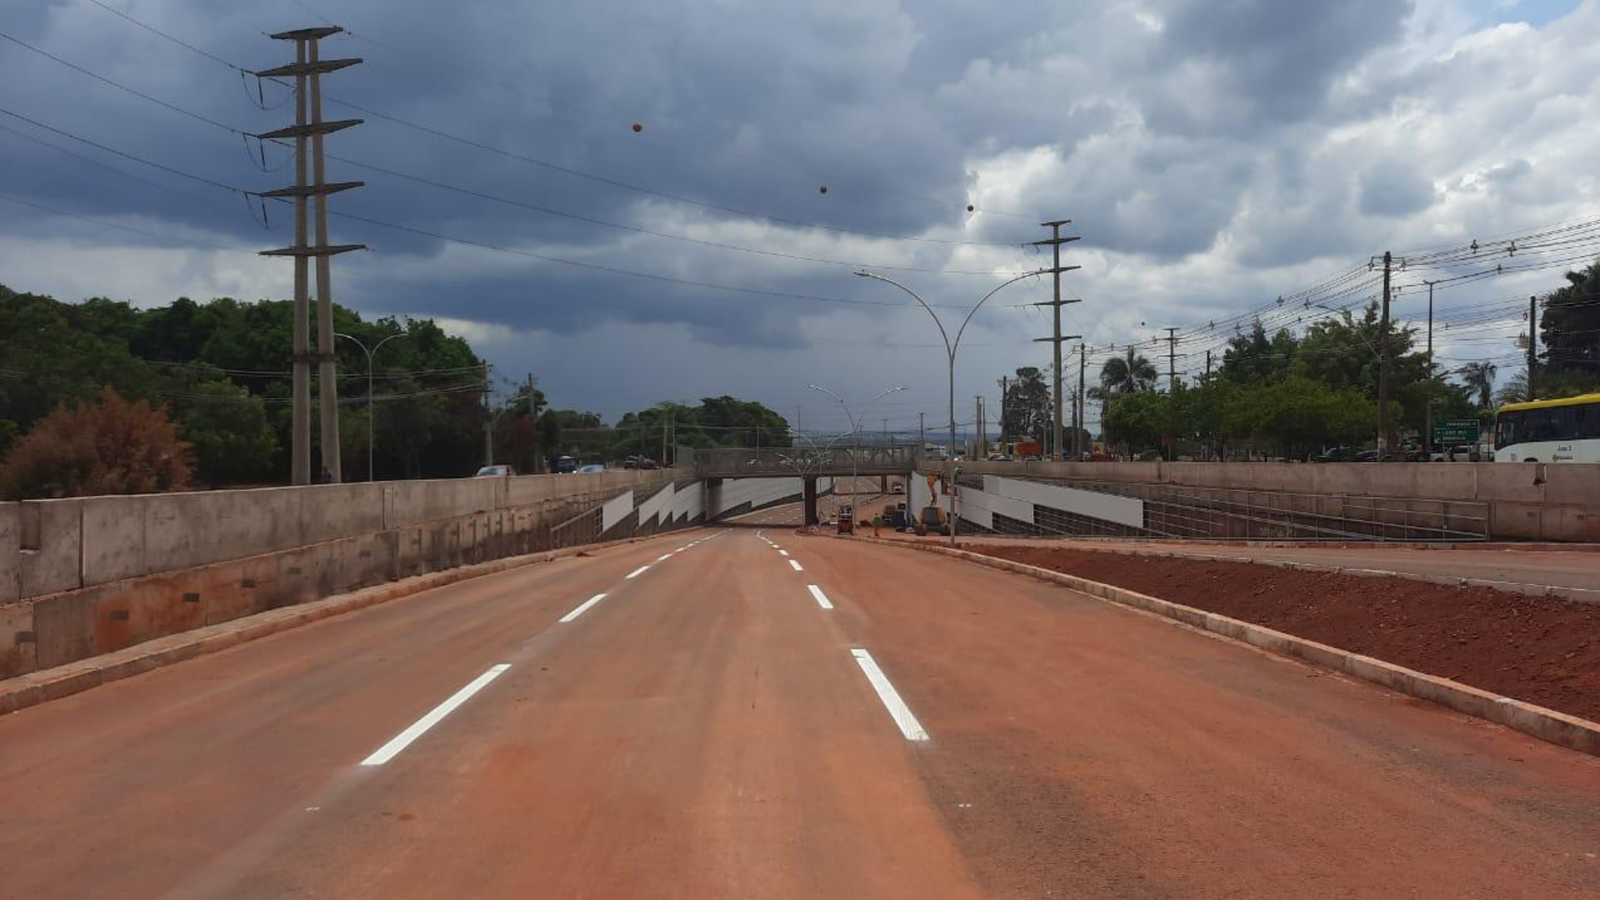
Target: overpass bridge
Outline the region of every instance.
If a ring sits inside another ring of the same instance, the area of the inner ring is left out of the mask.
[[[818,479],[863,476],[912,476],[921,460],[921,448],[915,445],[876,444],[852,447],[807,447],[683,449],[678,458],[685,461],[691,453],[694,476],[711,488],[724,479],[775,478],[801,478],[804,519],[806,524],[817,524]]]

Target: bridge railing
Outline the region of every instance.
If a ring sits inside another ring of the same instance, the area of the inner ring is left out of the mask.
[[[807,447],[697,449],[693,451],[693,464],[696,477],[734,477],[842,475],[858,474],[863,475],[903,474],[913,470],[919,461],[920,448],[914,445],[868,445],[856,448],[848,447],[815,448]]]

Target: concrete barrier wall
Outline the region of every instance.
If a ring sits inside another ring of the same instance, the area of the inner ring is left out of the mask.
[[[560,475],[370,483],[152,495],[117,496],[1,504],[0,526],[15,521],[13,539],[0,530],[0,604],[37,596],[403,527],[496,510],[519,508],[587,493],[619,492],[630,487],[653,488],[669,480],[665,472],[624,470],[593,475]],[[17,586],[7,592],[7,571],[16,572]]]
[[[549,548],[540,544],[556,540],[549,527],[588,504],[596,507],[620,491],[654,492],[669,481],[668,473],[625,471],[605,474],[343,485],[0,503],[0,679],[119,649],[153,638],[278,607],[302,603],[389,580]]]
[[[1600,541],[1600,464],[1430,463],[1338,464],[1273,463],[1098,463],[1008,462],[961,462],[963,473],[1024,477],[1077,479],[1291,493],[1331,497],[1366,496],[1461,502],[1483,501],[1490,504],[1490,538],[1501,540]]]

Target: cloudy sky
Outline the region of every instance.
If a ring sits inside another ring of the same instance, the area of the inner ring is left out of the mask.
[[[289,183],[286,151],[240,138],[290,121],[285,90],[234,70],[281,64],[287,48],[264,34],[334,20],[352,34],[325,42],[325,54],[366,60],[326,80],[329,118],[364,116],[368,123],[330,138],[330,180],[366,180],[367,187],[334,198],[333,238],[373,248],[335,261],[335,298],[368,314],[434,316],[472,340],[508,382],[532,371],[555,403],[614,415],[653,403],[727,393],[763,401],[812,428],[841,429],[844,414],[807,382],[826,384],[858,404],[891,384],[911,388],[878,404],[867,424],[904,430],[945,421],[945,354],[933,321],[896,288],[852,275],[862,265],[909,285],[938,308],[953,335],[969,305],[1010,276],[1049,264],[1032,246],[1047,219],[1073,219],[1066,255],[1067,332],[1086,335],[1092,362],[1133,341],[1154,358],[1162,327],[1180,328],[1177,369],[1196,374],[1241,314],[1259,310],[1285,325],[1325,313],[1274,300],[1355,272],[1307,300],[1339,308],[1371,293],[1364,266],[1375,253],[1423,253],[1600,216],[1600,0],[1345,0],[1302,4],[1267,0],[929,0],[912,4],[871,0],[595,0],[584,2],[357,0],[4,0],[0,11],[0,191],[0,283],[73,301],[100,294],[152,306],[183,296],[289,297],[291,266],[253,253],[291,242],[283,209],[270,206],[265,230],[239,195],[113,154],[117,150],[225,185],[258,191]],[[1025,305],[1050,298],[1048,279],[1025,279],[998,292],[966,329],[957,366],[958,421],[1013,368],[1048,363],[1048,313]],[[1443,364],[1488,357],[1512,370],[1518,322],[1478,320],[1559,281],[1558,256],[1548,266],[1445,285],[1437,296]],[[1397,275],[1399,316],[1424,316],[1426,291],[1409,285],[1469,272],[1468,266]],[[136,97],[62,61],[171,105]]]

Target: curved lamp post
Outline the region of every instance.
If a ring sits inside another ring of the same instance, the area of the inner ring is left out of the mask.
[[[907,390],[906,386],[899,386],[886,388],[864,406],[859,417],[852,415],[846,402],[841,396],[825,387],[815,384],[807,384],[808,388],[824,393],[836,400],[844,410],[851,426],[852,446],[852,469],[851,484],[852,508],[857,489],[859,444],[858,439],[861,423],[865,421],[866,414],[874,404],[887,395]]]
[[[932,307],[911,289],[892,279],[863,270],[855,273],[859,276],[885,282],[898,288],[911,296],[934,320],[946,345],[948,362],[948,410],[949,418],[948,427],[947,458],[953,466],[955,433],[954,410],[954,370],[956,355],[961,337],[974,315],[988,300],[1002,289],[1021,280],[1050,272],[1046,269],[1027,272],[1004,281],[988,292],[968,311],[952,342],[942,322]],[[952,493],[950,501],[951,514],[950,529],[951,544],[954,545],[956,533],[955,499]]]
[[[968,312],[952,342],[940,318],[931,306],[910,288],[892,279],[863,270],[855,273],[859,276],[885,282],[898,288],[909,295],[926,310],[936,323],[947,350],[948,366],[949,402],[948,406],[949,420],[948,429],[947,456],[953,459],[955,431],[954,412],[954,366],[959,343],[965,329],[975,314],[988,300],[1002,289],[1016,282],[1045,273],[1050,270],[1038,270],[1027,272],[1004,281],[986,294]]]
[[[408,332],[401,332],[387,336],[370,349],[360,339],[348,334],[335,332],[335,337],[348,339],[357,344],[364,352],[367,358],[367,405],[368,421],[367,425],[368,437],[368,482],[375,481],[373,464],[374,458],[374,439],[373,422],[374,418],[373,397],[373,371],[375,354],[384,344],[393,339],[407,337]]]

